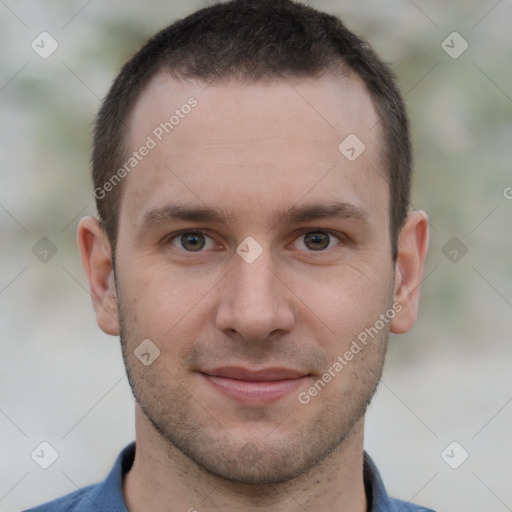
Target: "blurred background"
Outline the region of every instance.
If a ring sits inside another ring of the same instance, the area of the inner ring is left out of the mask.
[[[423,284],[421,310],[417,324],[408,335],[392,336],[383,380],[367,415],[366,448],[378,465],[390,494],[444,511],[487,512],[512,510],[512,339],[512,210],[511,47],[512,5],[510,0],[468,0],[460,3],[437,0],[341,1],[309,1],[310,5],[341,16],[350,29],[365,37],[395,70],[408,105],[414,138],[416,165],[412,206],[427,211],[431,222],[431,243]],[[82,216],[96,214],[89,173],[90,136],[96,111],[119,67],[149,36],[176,19],[206,5],[206,1],[149,0],[145,2],[78,0],[48,2],[0,0],[0,180],[1,269],[0,274],[1,349],[0,373],[0,512],[15,512],[104,479],[119,451],[134,438],[134,403],[123,369],[118,340],[102,333],[96,324],[76,242],[77,222]],[[47,469],[41,468],[31,456],[45,441],[57,451],[58,459]]]

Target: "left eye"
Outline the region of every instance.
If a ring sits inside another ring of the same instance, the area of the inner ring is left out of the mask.
[[[336,244],[331,245],[331,241],[335,240],[339,242],[339,239],[328,232],[322,231],[312,231],[303,235],[296,240],[295,244],[298,243],[299,247],[294,247],[303,250],[303,249],[314,251],[322,251],[330,248]]]

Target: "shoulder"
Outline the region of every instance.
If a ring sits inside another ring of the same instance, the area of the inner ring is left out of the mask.
[[[100,484],[94,484],[81,489],[47,503],[26,510],[23,512],[86,512],[96,510],[94,503],[91,499],[91,496]]]
[[[395,512],[435,512],[434,510],[412,503],[403,501],[398,499],[390,498],[390,501],[394,507],[389,510]]]
[[[398,499],[390,497],[387,492],[379,472],[375,464],[367,452],[364,452],[363,467],[363,473],[367,495],[371,497],[371,512],[435,512],[432,509]]]
[[[133,442],[124,448],[118,456],[114,465],[106,479],[102,482],[85,487],[52,501],[24,511],[25,512],[97,512],[101,511],[116,512],[128,512],[124,500],[122,489],[122,485],[123,477],[130,468],[133,463],[135,452],[135,443]]]

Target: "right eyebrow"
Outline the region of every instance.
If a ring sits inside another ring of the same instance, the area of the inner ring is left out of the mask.
[[[202,206],[190,206],[174,204],[169,204],[164,206],[154,208],[145,213],[137,227],[137,231],[140,233],[158,226],[166,224],[173,220],[179,220],[195,222],[225,223],[233,217],[224,211]]]

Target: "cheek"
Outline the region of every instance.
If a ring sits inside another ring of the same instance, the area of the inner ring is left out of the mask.
[[[208,294],[218,280],[211,276],[197,277],[193,280],[180,269],[171,268],[168,264],[146,262],[142,264],[129,264],[127,260],[119,270],[118,280],[120,291],[121,316],[131,343],[135,343],[135,339],[151,339],[159,346],[172,350],[172,344],[168,342],[178,337],[181,344],[184,336],[193,337],[204,322],[205,309],[208,304]]]
[[[372,258],[368,255],[366,259],[360,259],[356,262],[351,262],[327,269],[320,274],[316,274],[315,279],[296,279],[297,296],[303,298],[304,302],[302,312],[309,324],[318,325],[320,320],[324,325],[328,336],[338,340],[348,341],[366,327],[373,324],[390,306],[392,298],[392,284],[393,280],[392,269],[384,260],[376,263],[376,258]]]
[[[210,318],[212,325],[219,298],[215,288],[224,284],[222,280],[226,268],[207,269],[201,266],[178,267],[154,255],[142,255],[138,258],[119,258],[117,267],[118,279],[121,289],[125,322],[138,337],[142,336],[168,344],[170,339],[186,337],[190,339],[199,333],[201,326],[206,327]],[[341,264],[296,271],[283,268],[283,279],[294,293],[283,291],[283,304],[297,309],[298,320],[306,330],[314,330],[311,335],[319,339],[323,339],[322,330],[328,339],[349,341],[365,327],[373,323],[388,306],[392,277],[384,252],[369,249],[355,254],[353,258]],[[126,250],[121,254],[133,254],[134,250]]]
[[[379,321],[380,315],[385,313],[390,307],[389,300],[381,299],[377,301],[373,298],[366,298],[362,301],[356,301],[352,295],[344,295],[323,303],[316,301],[314,315],[310,315],[311,319],[310,326],[317,326],[315,332],[317,341],[324,345],[324,349],[329,355],[330,360],[347,351],[353,341],[365,337],[365,332]],[[388,324],[383,326],[380,321],[376,330],[383,333]],[[320,329],[325,326],[323,332],[327,334],[321,335]],[[319,317],[322,321],[320,326]]]

